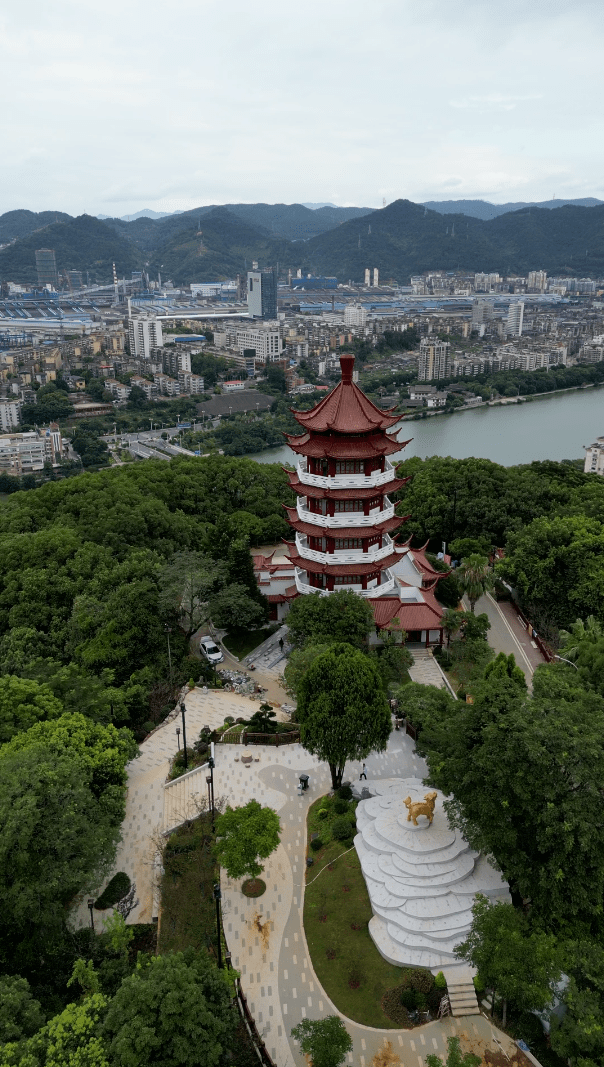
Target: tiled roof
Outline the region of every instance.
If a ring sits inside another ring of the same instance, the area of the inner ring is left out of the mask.
[[[303,412],[293,411],[294,417],[304,428],[317,432],[357,433],[390,428],[400,421],[402,415],[393,415],[376,407],[352,380],[354,361],[354,355],[345,354],[340,356],[341,380],[335,388],[310,411]]]
[[[385,597],[367,598],[373,610],[376,627],[382,629],[411,631],[437,629],[441,628],[442,610],[432,598],[428,599],[424,595],[424,602],[404,602],[397,597]]]
[[[366,437],[331,437],[326,435],[314,434],[293,435],[285,434],[289,445],[293,451],[313,458],[356,459],[366,459],[381,455],[388,455],[402,450],[410,441],[398,442],[395,437],[382,432]]]

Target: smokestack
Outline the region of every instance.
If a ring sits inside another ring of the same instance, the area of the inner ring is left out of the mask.
[[[379,272],[378,268],[374,268],[373,271],[373,287],[378,287],[379,285]]]
[[[370,287],[371,282],[370,281],[370,269],[368,268],[366,269],[365,270],[365,282],[364,280],[365,287]]]

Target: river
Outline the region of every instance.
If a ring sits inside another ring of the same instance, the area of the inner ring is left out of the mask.
[[[589,445],[600,435],[604,436],[604,388],[594,388],[550,395],[530,402],[472,409],[454,414],[406,422],[398,435],[400,441],[413,438],[404,450],[388,458],[394,461],[415,456],[422,458],[434,455],[451,456],[455,458],[480,457],[508,466],[540,460],[584,459],[583,445]],[[297,456],[285,445],[247,457],[263,463],[296,463]]]

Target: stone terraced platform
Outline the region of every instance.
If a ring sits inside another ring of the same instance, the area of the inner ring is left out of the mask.
[[[472,850],[458,831],[450,828],[443,805],[444,796],[438,790],[432,826],[426,816],[419,815],[417,827],[407,819],[408,812],[403,802],[408,795],[414,801],[423,801],[425,794],[431,791],[419,778],[372,780],[362,784],[372,796],[361,800],[357,808],[357,833],[355,841],[374,913],[369,925],[370,934],[380,953],[392,964],[429,967],[434,973],[460,967],[453,948],[465,938],[472,921],[471,910],[475,894],[481,893],[492,899],[509,901],[507,884],[486,859]]]

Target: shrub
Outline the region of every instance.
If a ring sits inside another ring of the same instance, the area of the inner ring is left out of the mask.
[[[444,994],[443,990],[439,989],[435,986],[427,996],[427,1004],[428,1008],[433,1014],[437,1013],[440,1006],[441,999]]]
[[[340,787],[337,792],[338,797],[344,800],[350,801],[353,795],[351,786],[349,784],[345,784]]]
[[[336,814],[342,815],[347,812],[349,807],[348,803],[344,800],[340,799],[336,799],[334,803],[333,808]]]
[[[473,983],[477,993],[482,993],[485,991],[486,987],[484,980],[482,979],[480,975],[476,975],[473,979]]]
[[[320,808],[317,813],[317,817],[319,820],[323,820],[327,818],[329,814],[329,813],[328,809],[324,808]]]
[[[226,724],[231,725],[235,722],[235,718],[234,717],[229,715],[225,717],[224,722],[226,726]]]
[[[446,990],[447,986],[446,979],[442,971],[439,971],[434,980],[434,984],[438,990]]]
[[[418,995],[416,990],[412,988],[403,988],[400,995],[401,1004],[409,1011],[415,1010],[417,1003],[417,997]]]
[[[102,893],[94,904],[95,909],[102,910],[111,907],[120,901],[130,891],[131,883],[129,876],[123,872],[117,872],[110,881]]]
[[[312,839],[310,843],[310,847],[313,851],[317,851],[321,849],[323,845],[323,842],[320,837]]]
[[[411,988],[425,995],[426,995],[434,988],[435,982],[434,976],[429,971],[421,969],[408,969],[402,976],[402,988]]]
[[[153,731],[156,727],[156,725],[153,721],[149,720],[142,724],[141,730],[145,732],[145,735],[147,735]]]
[[[348,839],[352,836],[353,830],[350,820],[342,816],[338,816],[333,822],[331,828],[333,838],[339,841],[344,841]]]

